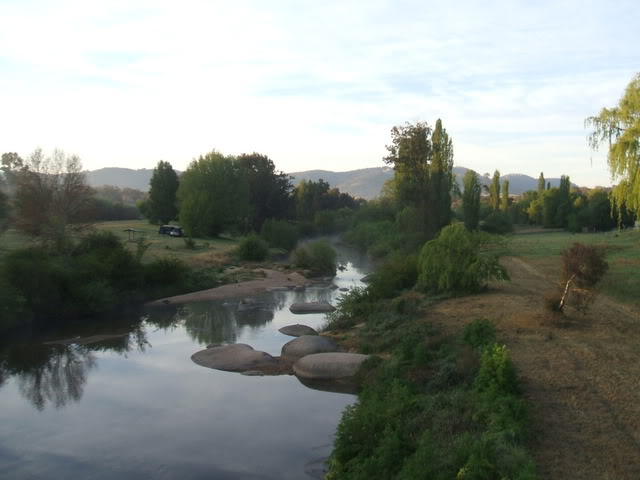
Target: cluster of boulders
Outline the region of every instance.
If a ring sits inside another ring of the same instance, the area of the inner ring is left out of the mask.
[[[367,359],[368,355],[340,352],[340,347],[332,338],[318,334],[316,330],[306,325],[296,324],[283,327],[278,331],[286,335],[297,337],[285,344],[282,348],[280,357],[275,357],[265,352],[257,351],[247,344],[213,345],[192,355],[192,360],[197,364],[205,367],[251,375],[295,374],[300,380],[344,380],[354,377],[363,361]],[[295,313],[324,312],[332,311],[336,309],[326,302],[292,304],[290,310]]]

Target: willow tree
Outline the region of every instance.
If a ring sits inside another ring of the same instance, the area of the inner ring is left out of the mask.
[[[391,131],[392,143],[386,147],[389,153],[383,160],[388,164],[393,164],[397,200],[399,208],[412,207],[416,209],[421,220],[420,227],[428,238],[432,238],[441,228],[449,223],[451,218],[451,193],[453,182],[453,148],[452,141],[447,132],[442,126],[442,121],[438,119],[434,130],[425,122],[409,123],[393,127]]]
[[[596,151],[602,143],[608,143],[608,163],[613,181],[618,180],[618,184],[613,189],[611,195],[613,206],[617,210],[619,220],[624,209],[640,215],[640,72],[631,80],[617,106],[610,108],[603,108],[598,115],[590,117],[585,120],[585,126],[593,129],[588,137],[589,146]]]

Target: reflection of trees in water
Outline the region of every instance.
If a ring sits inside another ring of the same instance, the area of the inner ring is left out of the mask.
[[[189,304],[182,310],[185,328],[192,339],[202,344],[217,343],[235,343],[240,329],[244,327],[255,328],[260,328],[273,320],[273,311],[274,305],[270,303],[262,303],[262,299],[258,299],[260,303],[244,305],[232,304],[228,303],[223,305],[222,302],[198,303]]]
[[[31,402],[36,409],[43,410],[48,404],[58,408],[62,408],[70,401],[78,402],[83,393],[88,374],[96,365],[96,359],[93,352],[84,346],[25,346],[11,349],[5,363],[8,374],[16,378],[20,393]]]
[[[123,336],[85,345],[46,345],[39,343],[26,344],[22,343],[10,345],[0,352],[0,387],[9,377],[14,377],[20,393],[38,410],[44,410],[48,405],[60,409],[70,402],[77,402],[81,399],[89,373],[97,364],[96,352],[115,352],[125,356],[130,351],[144,351],[149,344],[143,325],[139,321],[128,325],[129,331]],[[88,331],[92,334],[103,334],[107,326],[98,329],[70,331],[66,330],[60,331],[60,338],[68,337],[87,336]]]
[[[161,330],[172,330],[177,328],[185,315],[184,306],[180,305],[168,305],[161,307],[156,307],[149,309],[143,319],[147,323]]]

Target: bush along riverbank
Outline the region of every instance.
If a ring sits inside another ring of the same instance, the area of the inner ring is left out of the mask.
[[[328,479],[437,479],[476,480],[505,479],[532,480],[538,478],[533,461],[524,446],[528,428],[526,406],[521,394],[516,373],[506,348],[497,343],[495,327],[489,320],[479,319],[467,325],[459,336],[444,336],[424,319],[423,308],[436,300],[414,292],[406,293],[392,300],[374,299],[369,289],[357,289],[345,296],[329,319],[326,328],[355,350],[381,354],[366,362],[360,373],[363,387],[357,402],[346,409],[338,428],[333,452],[328,463]]]

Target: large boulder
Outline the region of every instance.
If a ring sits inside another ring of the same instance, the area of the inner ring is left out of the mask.
[[[282,348],[281,357],[289,359],[298,359],[308,355],[326,352],[335,352],[339,349],[337,343],[332,339],[326,336],[310,335],[303,335],[285,344]]]
[[[352,377],[356,374],[361,365],[370,356],[361,354],[335,352],[333,353],[319,353],[308,355],[299,359],[294,365],[293,369],[296,376],[302,379],[309,380],[327,380],[342,379]]]
[[[289,308],[292,313],[296,314],[319,313],[328,313],[333,312],[337,309],[329,303],[325,301],[320,301],[316,302],[297,302],[292,304]]]
[[[255,351],[251,346],[244,344],[232,344],[230,345],[216,346],[199,351],[191,356],[192,361],[199,365],[210,368],[227,371],[238,372],[276,367],[279,363],[277,359],[265,352],[259,351]]]
[[[279,332],[289,336],[298,337],[305,335],[318,335],[318,332],[314,329],[308,326],[300,324],[296,324],[294,325],[290,325],[280,328]]]

